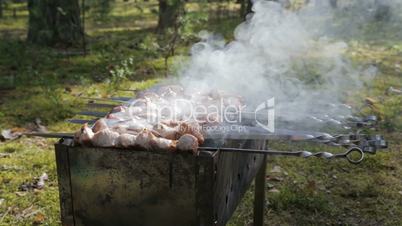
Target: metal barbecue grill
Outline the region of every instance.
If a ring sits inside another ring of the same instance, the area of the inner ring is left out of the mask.
[[[195,156],[188,153],[172,153],[156,150],[152,151],[111,148],[77,147],[73,145],[73,134],[30,134],[32,135],[62,138],[55,146],[60,196],[62,225],[145,225],[225,225],[231,217],[242,197],[255,178],[254,225],[263,225],[263,221],[266,156],[271,155],[295,156],[304,158],[317,157],[326,159],[345,158],[351,163],[357,164],[363,160],[366,153],[375,154],[377,150],[386,148],[387,144],[381,135],[366,135],[360,131],[375,124],[376,117],[358,118],[349,118],[346,123],[348,128],[356,128],[357,132],[350,132],[346,134],[331,135],[326,133],[280,129],[271,133],[250,123],[252,117],[246,113],[242,132],[231,131],[223,133],[218,131],[208,133],[205,143],[199,148],[199,154]],[[311,142],[345,149],[344,153],[332,153],[327,151],[313,152],[306,150],[291,151],[273,150],[266,147],[268,140],[283,140],[297,142]],[[72,123],[92,123],[107,114],[100,109],[116,106],[109,101],[121,104],[129,98],[115,98],[111,99],[91,99],[87,106],[97,111],[83,111],[78,114],[97,118],[88,120],[76,119],[68,120]],[[340,120],[325,117],[319,118],[315,116],[315,120],[332,122]]]

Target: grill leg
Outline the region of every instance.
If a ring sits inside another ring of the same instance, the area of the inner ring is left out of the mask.
[[[255,178],[255,186],[254,207],[254,226],[263,226],[264,222],[264,215],[265,195],[265,188],[266,168],[266,155],[264,155],[263,162]]]

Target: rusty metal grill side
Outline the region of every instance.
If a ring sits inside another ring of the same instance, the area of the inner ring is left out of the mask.
[[[69,164],[68,151],[68,147],[64,145],[60,144],[55,144],[55,152],[57,169],[58,179],[59,192],[60,208],[61,221],[63,226],[71,226],[75,225],[74,220],[72,197],[71,188],[71,182]]]
[[[261,166],[264,162],[264,155],[258,154],[239,153],[221,152],[220,151],[216,166],[216,180],[214,186],[214,194],[213,198],[214,202],[214,215],[216,218],[217,225],[225,225],[230,219],[233,213],[240,202],[244,194],[247,190],[252,182]],[[233,141],[226,145],[237,148],[246,147],[253,147],[257,149],[265,149],[265,141],[257,140],[248,140],[246,141]]]
[[[186,153],[181,154],[104,148],[73,147],[56,143],[56,152],[60,194],[62,225],[162,225],[225,225],[232,215],[243,195],[251,183],[262,163],[263,155],[242,153],[202,152],[200,156],[196,156]],[[237,147],[250,146],[256,148],[264,148],[264,141],[250,141],[230,141],[224,146]]]

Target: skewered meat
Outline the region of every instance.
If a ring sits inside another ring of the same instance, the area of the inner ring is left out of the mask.
[[[109,129],[120,134],[124,134],[129,133],[126,127],[122,125],[117,125],[112,127]]]
[[[226,93],[215,91],[204,92],[195,90],[185,89],[180,86],[157,86],[149,90],[138,93],[136,99],[133,99],[126,105],[116,107],[104,118],[97,121],[91,129],[86,125],[76,134],[76,142],[85,145],[91,144],[95,146],[106,147],[111,147],[116,146],[125,148],[134,147],[140,147],[146,149],[160,149],[173,151],[176,150],[184,151],[184,150],[196,152],[199,145],[204,144],[204,134],[201,129],[206,125],[215,125],[220,123],[225,119],[221,115],[221,109],[233,111],[229,113],[236,113],[238,109],[242,108],[243,101],[241,97],[230,95]],[[189,120],[189,116],[195,117]]]
[[[160,94],[162,96],[160,97],[169,98],[173,98],[177,96],[178,95],[173,89],[169,87]]]
[[[178,121],[170,120],[165,120],[161,122],[161,123],[170,127],[175,127],[179,125],[179,122]]]
[[[111,113],[124,112],[127,110],[127,107],[122,105],[121,106],[117,106],[112,109]]]
[[[157,88],[156,92],[160,95],[165,97],[170,94],[174,94],[174,96],[182,95],[184,94],[184,90],[183,87],[176,85],[169,85],[165,86],[161,86]]]
[[[92,144],[92,140],[94,136],[94,134],[91,128],[89,128],[87,123],[85,123],[79,131],[75,134],[75,139],[74,137],[75,142],[84,145],[90,145]]]
[[[151,129],[152,127],[151,125],[144,120],[134,119],[133,119],[129,121],[121,124],[121,126],[125,127],[127,130],[136,131],[138,133],[144,130],[145,129]]]
[[[120,135],[117,140],[117,146],[125,148],[132,147],[136,145],[136,141],[137,137],[136,135],[132,135],[132,134],[125,133]]]
[[[196,137],[200,145],[204,142],[204,138],[201,132],[200,131],[199,126],[197,123],[183,122],[178,122],[170,121],[166,123],[172,126],[169,126],[164,123],[160,123],[155,126],[154,125],[154,129],[161,137],[173,140],[175,139],[179,139],[182,135],[186,134],[190,134]]]
[[[175,139],[179,136],[179,131],[178,126],[171,127],[171,126],[166,125],[162,123],[158,123],[160,124],[155,125],[153,129],[162,137],[168,139],[174,140]]]
[[[150,143],[153,148],[156,149],[160,150],[175,151],[176,149],[177,142],[176,140],[172,140],[164,138],[160,138],[154,137],[156,138],[151,139]]]
[[[95,133],[108,128],[108,126],[105,119],[102,118],[102,119],[97,120],[93,126],[92,129],[93,132]]]
[[[94,134],[93,138],[92,139],[92,143],[94,146],[101,147],[111,147],[116,146],[119,135],[120,137],[119,133],[113,131],[109,129],[104,129]]]
[[[198,140],[198,144],[203,144],[204,142],[204,137],[201,132],[198,124],[195,123],[183,122],[179,124],[179,134],[181,135],[190,134],[194,136]]]
[[[136,146],[137,145],[145,149],[150,149],[151,145],[151,140],[154,140],[156,138],[149,130],[145,129],[137,136],[136,142]]]
[[[120,120],[120,118],[118,118],[115,114],[111,113],[107,115],[106,118],[109,119],[116,119]]]
[[[196,154],[198,151],[199,143],[198,139],[194,136],[190,134],[186,134],[182,136],[181,136],[177,143],[177,150],[182,151],[190,151],[194,154]]]

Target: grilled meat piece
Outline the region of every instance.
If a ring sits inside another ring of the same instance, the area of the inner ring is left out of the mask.
[[[176,145],[178,151],[190,151],[194,154],[197,154],[199,145],[199,140],[194,136],[190,134],[186,134],[182,136],[181,136]]]
[[[176,85],[164,85],[166,86],[161,86],[157,88],[156,93],[163,97],[173,97],[180,96],[184,94],[184,90],[182,86]]]
[[[155,149],[162,150],[175,151],[176,149],[176,145],[177,141],[164,138],[163,137],[159,138],[154,135],[152,131],[145,129],[137,136],[135,144],[145,149]]]
[[[146,91],[138,93],[137,98],[129,101],[127,105],[115,107],[106,117],[97,121],[92,128],[92,131],[88,131],[85,127],[77,133],[76,137],[77,143],[86,144],[93,144],[94,146],[107,147],[117,146],[126,148],[129,147],[140,147],[146,149],[156,149],[175,150],[177,144],[183,150],[188,149],[195,151],[199,145],[204,143],[204,135],[201,130],[201,126],[219,124],[222,120],[219,112],[214,112],[214,109],[209,109],[208,106],[223,107],[230,107],[235,114],[242,107],[243,101],[241,97],[228,94],[218,91],[204,91],[184,89],[182,86],[156,86]],[[194,106],[197,107],[205,107],[210,110],[204,112],[196,112],[194,121],[186,121]],[[157,124],[153,123],[160,120],[166,120]],[[195,138],[197,145],[193,144]],[[175,101],[184,99],[184,101]]]
[[[136,145],[136,142],[137,136],[132,134],[125,133],[120,135],[117,140],[117,146],[125,148],[132,147]]]
[[[179,125],[180,123],[178,121],[172,120],[163,120],[165,121],[161,121],[161,125],[162,124],[166,125],[170,127],[175,127]]]
[[[145,130],[141,131],[137,137],[136,141],[136,145],[140,146],[142,148],[146,149],[150,149],[151,145],[151,140],[153,140],[157,137],[155,135],[151,133],[151,131],[144,129]]]
[[[126,107],[128,106],[119,105],[121,106],[117,106],[112,109],[111,113],[125,112],[128,108]]]
[[[151,139],[150,143],[151,145],[154,149],[163,150],[171,151],[172,152],[176,150],[177,141],[176,140],[172,140],[164,138],[159,138],[155,137],[154,139]]]
[[[75,143],[77,143],[83,145],[90,145],[92,144],[92,140],[94,136],[94,134],[91,128],[89,128],[87,123],[85,123],[79,131],[75,134],[74,139]]]
[[[93,132],[95,133],[108,128],[108,126],[105,119],[104,118],[100,118],[102,119],[97,120],[93,126],[92,129]]]
[[[199,144],[202,144],[204,141],[204,137],[201,132],[198,123],[192,122],[181,122],[171,121],[167,121],[158,124],[152,129],[157,132],[159,136],[163,137],[164,138],[172,140],[176,140],[180,138],[182,136],[186,134],[190,134],[197,138]]]
[[[109,129],[104,129],[94,134],[93,138],[92,139],[92,143],[94,146],[101,147],[112,147],[116,146],[119,135],[120,137],[119,133],[113,131]]]
[[[121,124],[119,125],[125,128],[130,131],[134,131],[138,133],[142,132],[145,129],[152,129],[152,125],[151,125],[147,122],[144,120],[137,120],[133,119],[129,121]]]
[[[183,122],[179,124],[179,133],[180,137],[183,135],[187,134],[191,134],[193,136],[198,140],[198,144],[203,144],[204,142],[204,137],[201,132],[200,129],[199,125],[197,123]]]
[[[166,125],[167,124],[160,123],[156,125],[155,125],[153,129],[154,130],[162,137],[167,139],[174,140],[179,136],[179,131],[178,126],[174,126],[174,127]]]

